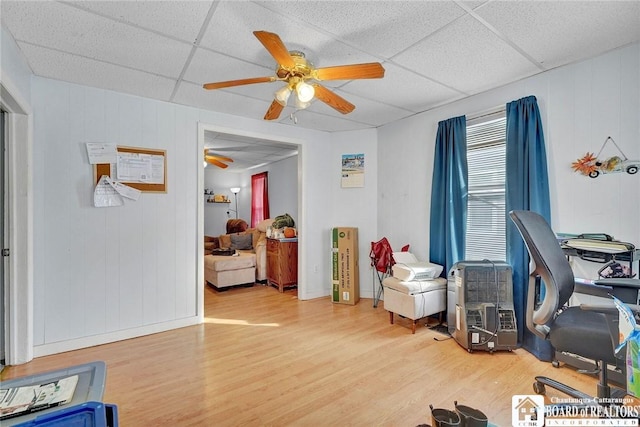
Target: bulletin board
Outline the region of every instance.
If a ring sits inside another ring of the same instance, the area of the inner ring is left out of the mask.
[[[118,163],[113,164],[107,163],[94,165],[94,183],[97,184],[102,176],[106,175],[115,180],[134,188],[144,192],[153,192],[166,193],[166,182],[167,178],[166,159],[166,150],[160,150],[144,148],[117,146],[118,158]]]

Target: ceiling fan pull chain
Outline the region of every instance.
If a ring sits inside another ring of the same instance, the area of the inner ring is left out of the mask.
[[[294,111],[290,115],[290,120],[291,120],[295,123],[293,124],[297,124],[297,118]]]

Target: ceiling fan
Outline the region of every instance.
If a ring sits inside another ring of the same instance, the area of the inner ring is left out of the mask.
[[[204,149],[204,159],[206,163],[214,165],[223,169],[228,168],[228,164],[225,163],[233,162],[234,160],[228,157],[220,155],[215,153],[209,149]]]
[[[385,70],[380,63],[365,63],[319,68],[314,68],[310,62],[306,59],[304,53],[299,51],[288,51],[285,45],[277,34],[265,31],[253,31],[255,35],[277,62],[276,72],[274,76],[259,77],[203,84],[204,89],[210,90],[250,84],[280,81],[286,82],[286,85],[275,92],[273,100],[264,117],[265,121],[277,119],[284,108],[291,93],[296,92],[295,105],[297,109],[307,108],[314,96],[336,110],[343,114],[347,114],[356,109],[354,105],[325,87],[312,81],[360,79],[383,78]]]

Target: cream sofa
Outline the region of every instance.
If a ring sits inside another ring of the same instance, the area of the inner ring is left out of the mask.
[[[255,268],[254,281],[263,282],[267,281],[266,238],[266,230],[273,223],[273,219],[267,219],[258,224],[256,228],[250,228],[240,232],[220,235],[216,238],[205,238],[205,246],[209,246],[209,250],[222,249],[234,249],[241,257],[222,256],[209,254],[205,254],[205,268],[204,275],[206,281],[215,285],[221,284],[221,277],[225,277],[224,283],[232,283],[227,285],[247,283],[247,260],[245,254],[255,254]],[[247,248],[246,244],[248,237],[238,237],[250,235],[251,247]],[[215,241],[213,249],[209,244]],[[222,270],[228,273],[221,274]]]

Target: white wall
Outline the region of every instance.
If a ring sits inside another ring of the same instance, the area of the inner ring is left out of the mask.
[[[423,117],[427,114],[414,117],[384,126],[378,130],[378,193],[377,206],[378,216],[377,227],[379,238],[386,237],[395,251],[399,251],[404,245],[409,244],[411,252],[422,260],[428,259],[430,197],[435,136],[437,129],[437,119]]]
[[[9,81],[13,97],[18,97],[28,102],[30,101],[31,91],[31,77],[32,73],[13,38],[9,32],[2,26],[0,29],[0,49],[1,55],[0,68],[1,72],[0,77],[4,86]]]
[[[472,115],[529,95],[537,96],[544,126],[549,170],[552,217],[552,225],[557,232],[606,232],[620,239],[640,244],[640,175],[612,174],[592,179],[573,172],[570,164],[588,151],[597,153],[607,137],[611,135],[629,159],[640,159],[640,44],[637,43],[590,60],[546,72],[510,85],[462,100],[383,127],[379,129],[378,144],[380,194],[377,201],[378,213],[378,234],[388,236],[393,247],[409,242],[422,259],[428,257],[429,232],[434,233],[438,230],[428,230],[431,181],[434,147],[438,121],[465,114]]]
[[[229,189],[233,187],[241,187],[242,189],[238,196],[238,204],[239,218],[246,218],[245,214],[245,210],[241,208],[243,198],[247,192],[247,188],[242,188],[242,173],[236,172],[226,171],[211,165],[204,169],[204,188],[212,191],[216,194],[225,194],[232,202],[228,204],[222,203],[204,203],[204,234],[208,236],[216,236],[226,233],[226,223],[229,218],[236,218],[235,213],[231,209],[235,209],[235,203],[233,195]],[[203,196],[205,199],[213,196]]]
[[[318,162],[333,138],[331,134],[279,124],[241,118],[48,79],[34,77],[32,91],[34,111],[34,232],[35,356],[42,355],[144,334],[197,322],[202,315],[199,282],[204,227],[198,223],[198,211],[204,206],[201,150],[198,139],[198,123],[251,132],[300,144],[300,185],[296,221],[301,232],[299,254],[299,298],[304,299],[327,296],[329,289],[329,272],[321,268],[315,271],[306,266],[330,266],[330,258],[324,242],[332,219],[326,201],[331,199],[330,171],[323,162]],[[122,208],[92,208],[93,171],[87,160],[84,142],[104,141],[125,145],[167,150],[167,194],[144,193],[138,202],[127,201]]]
[[[200,315],[197,296],[196,228],[196,204],[199,200],[197,166],[201,167],[196,154],[198,110],[67,83],[34,77],[32,90],[35,121],[34,142],[34,266],[35,316],[34,324],[36,355],[197,323]],[[87,158],[84,142],[104,142],[166,150],[167,162],[167,194],[144,193],[138,201],[126,201],[124,206],[112,208],[93,208],[94,171]]]
[[[331,211],[332,223],[330,228],[325,230],[323,241],[328,254],[331,248],[330,230],[334,227],[358,227],[360,297],[373,299],[373,278],[369,256],[372,241],[381,239],[377,229],[378,164],[379,160],[377,146],[377,129],[364,130],[335,133],[331,146],[330,157],[325,160],[331,171],[332,198],[325,201]],[[365,160],[364,187],[358,188],[341,188],[342,154],[364,154]],[[330,265],[325,264],[324,268],[331,272]],[[331,289],[329,282],[326,288],[327,294]]]

